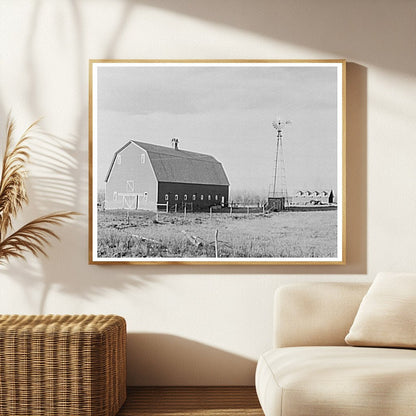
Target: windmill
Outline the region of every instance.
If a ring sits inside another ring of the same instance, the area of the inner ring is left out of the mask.
[[[276,148],[274,168],[273,183],[272,189],[269,193],[269,205],[273,205],[276,210],[280,210],[286,207],[288,198],[285,169],[283,153],[283,147],[282,143],[283,139],[283,131],[286,126],[292,122],[289,120],[284,120],[276,119],[271,123],[276,131]]]

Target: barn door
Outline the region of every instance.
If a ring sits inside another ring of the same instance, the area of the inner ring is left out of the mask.
[[[123,196],[123,209],[136,209],[137,207],[137,196],[135,195],[125,195],[127,196]]]

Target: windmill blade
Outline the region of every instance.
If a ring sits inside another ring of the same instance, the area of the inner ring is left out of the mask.
[[[277,130],[281,130],[285,125],[291,124],[291,121],[289,120],[284,121],[282,120],[276,120],[278,119],[272,121],[272,123],[273,127]]]

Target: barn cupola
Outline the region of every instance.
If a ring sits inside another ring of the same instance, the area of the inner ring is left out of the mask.
[[[171,142],[172,146],[172,148],[175,148],[173,149],[178,150],[179,139],[175,138],[172,138]]]

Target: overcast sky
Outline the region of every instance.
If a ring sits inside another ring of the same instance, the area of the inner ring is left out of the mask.
[[[172,137],[178,138],[180,149],[210,154],[222,163],[229,179],[231,192],[253,191],[266,196],[270,185],[273,181],[273,172],[276,143],[276,132],[271,123],[276,118],[292,121],[284,131],[283,146],[289,195],[300,189],[320,190],[337,188],[337,71],[335,67],[220,67],[164,66],[137,66],[99,66],[97,70],[97,103],[98,189],[103,188],[105,175],[115,151],[131,139],[170,147]]]

